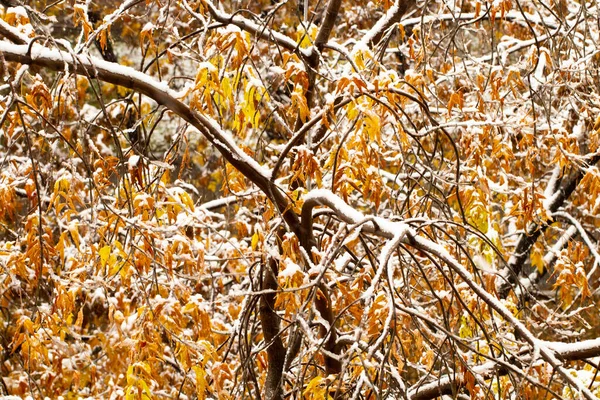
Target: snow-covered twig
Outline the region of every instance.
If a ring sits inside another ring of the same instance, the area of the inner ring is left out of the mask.
[[[574,377],[564,368],[555,351],[544,342],[535,337],[523,323],[517,318],[512,313],[508,308],[476,282],[472,274],[453,257],[444,247],[416,234],[413,230],[404,223],[391,221],[378,217],[370,217],[374,221],[364,224],[363,229],[368,230],[377,235],[390,238],[396,237],[399,232],[404,232],[401,242],[441,259],[468,285],[475,294],[512,326],[517,333],[534,349],[539,352],[540,356],[549,364],[571,385],[581,392],[587,400],[598,399],[580,380]],[[356,224],[362,221],[367,217],[347,204],[340,198],[328,190],[320,189],[311,192],[305,197],[305,201],[302,211],[302,223],[308,234],[312,237],[311,228],[312,209],[318,205],[325,205],[332,209],[343,222]]]
[[[10,44],[6,42],[0,42],[0,51],[8,61],[41,66],[55,70],[63,70],[67,67],[77,73],[93,78],[135,90],[151,98],[179,116],[199,130],[232,165],[266,194],[279,210],[288,210],[289,201],[279,190],[273,189],[273,185],[270,181],[271,171],[264,168],[238,146],[230,133],[222,129],[217,122],[208,116],[194,110],[180,100],[179,95],[164,82],[160,82],[148,75],[135,69],[89,56],[75,56],[70,53],[35,44],[31,46]],[[289,226],[293,229],[299,225],[296,214],[292,212],[284,212],[284,217]]]
[[[596,247],[589,237],[584,229],[578,221],[566,212],[559,211],[554,213],[553,216],[560,217],[568,220],[577,231],[587,246],[594,257],[594,264],[591,270],[587,274],[587,278],[591,279],[600,263],[600,255],[596,249]]]
[[[357,46],[372,46],[377,45],[387,30],[395,24],[399,22],[404,14],[412,7],[416,4],[416,0],[396,0],[383,17],[377,21],[375,25],[365,34]]]
[[[204,1],[210,14],[215,20],[224,24],[231,24],[260,38],[273,42],[286,49],[293,52],[297,52],[306,57],[309,55],[307,49],[301,49],[296,41],[289,37],[267,27],[258,25],[251,21],[238,15],[232,15],[222,11],[218,10],[216,6],[209,0]]]

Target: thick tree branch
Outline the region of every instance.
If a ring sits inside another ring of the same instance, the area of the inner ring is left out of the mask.
[[[342,1],[340,0],[330,0],[325,11],[325,14],[323,22],[318,32],[317,36],[315,40],[314,46],[317,50],[320,53],[327,42],[333,30],[341,5]]]
[[[89,56],[75,56],[67,52],[50,49],[37,44],[31,46],[10,44],[5,42],[0,42],[0,50],[7,61],[39,66],[58,71],[68,69],[79,74],[131,89],[149,97],[178,115],[200,131],[215,147],[229,163],[264,192],[282,213],[291,230],[298,234],[299,221],[297,215],[288,207],[289,201],[280,191],[273,187],[270,181],[271,172],[261,166],[238,147],[229,133],[221,129],[217,123],[209,117],[194,110],[178,99],[178,94],[169,88],[167,84],[157,81],[148,75],[130,68]]]
[[[467,382],[465,375],[445,375],[434,381],[417,386],[410,389],[407,396],[409,400],[430,400],[445,395],[453,395],[458,389],[466,386]],[[544,342],[546,346],[554,351],[561,360],[568,361],[578,361],[600,356],[600,339],[596,339],[570,344],[551,342]],[[505,366],[493,361],[490,361],[480,366],[477,366],[472,369],[472,373],[478,375],[485,380],[491,379],[496,376],[506,375],[512,371]],[[520,359],[521,364],[526,364],[532,361],[530,355]]]
[[[498,292],[501,298],[506,298],[512,287],[517,281],[523,270],[525,263],[528,259],[533,246],[544,232],[548,228],[549,224],[540,224],[533,222],[527,226],[525,231],[520,234],[514,251],[509,260],[507,266],[499,272],[503,278],[499,283]],[[551,214],[556,212],[565,202],[575,190],[584,176],[585,173],[583,169],[579,169],[562,185],[561,185],[547,205],[548,210]],[[589,160],[589,165],[593,165],[600,161],[600,155],[595,155]]]
[[[282,398],[281,388],[281,384],[286,352],[280,334],[280,324],[279,317],[274,309],[275,301],[275,292],[278,286],[277,282],[278,268],[277,261],[271,256],[263,266],[262,277],[262,289],[271,291],[261,295],[260,302],[259,314],[265,342],[267,344],[268,370],[265,385],[265,398],[268,400],[278,400]]]
[[[586,399],[590,400],[597,399],[591,392],[580,380],[573,377],[563,366],[556,351],[546,343],[536,338],[519,319],[514,316],[511,311],[477,283],[473,275],[454,258],[444,247],[418,235],[404,223],[391,221],[378,217],[366,217],[361,213],[348,205],[341,199],[330,191],[320,189],[307,194],[301,213],[302,219],[302,231],[309,239],[313,238],[312,226],[312,209],[318,205],[325,205],[332,209],[340,219],[347,223],[356,224],[363,224],[363,230],[367,230],[377,235],[391,239],[402,234],[402,242],[407,245],[420,250],[441,260],[451,268],[470,288],[478,297],[510,324],[513,328],[533,349],[537,349],[541,357],[560,374],[566,382],[579,390]]]
[[[6,38],[12,42],[16,44],[25,44],[28,42],[28,38],[16,29],[5,22],[4,20],[0,19],[0,35]]]

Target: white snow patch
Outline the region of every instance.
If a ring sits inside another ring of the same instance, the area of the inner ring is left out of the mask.
[[[302,271],[301,267],[297,264],[292,261],[288,258],[287,258],[283,260],[284,266],[284,268],[279,272],[279,276],[285,279],[286,278],[292,278],[295,274],[299,272],[301,273]]]

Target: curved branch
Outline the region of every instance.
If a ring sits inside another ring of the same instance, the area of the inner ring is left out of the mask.
[[[205,3],[212,18],[221,23],[226,24],[231,24],[262,39],[270,41],[294,53],[299,53],[304,57],[308,57],[308,53],[305,49],[301,49],[296,41],[289,37],[266,27],[258,25],[251,21],[238,15],[234,15],[219,11],[211,1],[205,0],[204,3]]]
[[[89,56],[82,56],[78,57],[66,52],[47,48],[37,44],[29,45],[17,45],[4,42],[0,42],[0,51],[7,61],[39,66],[58,71],[68,69],[91,78],[95,78],[106,82],[125,87],[146,95],[176,114],[200,131],[215,147],[229,163],[264,192],[282,213],[291,230],[297,233],[299,223],[297,215],[290,209],[288,199],[278,190],[270,190],[270,181],[271,171],[260,166],[257,162],[242,151],[228,132],[224,131],[213,119],[194,110],[177,98],[178,94],[170,88],[166,83],[157,81],[149,75],[121,65]]]
[[[436,381],[424,384],[418,387],[409,390],[408,399],[413,400],[430,400],[445,395],[450,395],[456,392],[457,388],[466,386],[467,382],[464,375],[444,375]],[[544,342],[546,346],[552,349],[563,361],[578,361],[600,356],[600,339],[594,339],[581,342],[568,344],[551,342]],[[506,375],[510,372],[509,368],[491,361],[473,368],[473,374],[479,374],[485,381],[499,375]],[[528,363],[532,361],[530,357],[526,357],[520,360],[521,363]]]
[[[515,317],[509,309],[478,284],[471,273],[456,260],[444,247],[416,234],[407,224],[400,222],[395,222],[379,217],[370,216],[366,217],[360,212],[348,205],[340,198],[328,190],[320,189],[307,194],[302,210],[302,229],[308,238],[314,238],[312,231],[312,209],[318,205],[325,205],[332,209],[343,222],[355,224],[368,220],[363,226],[363,229],[371,230],[374,234],[388,238],[392,238],[398,235],[402,236],[402,243],[437,257],[446,263],[470,288],[480,299],[512,326],[516,333],[526,341],[534,352],[539,352],[540,357],[544,360],[558,372],[566,382],[579,390],[586,399],[590,400],[597,399],[591,392],[580,380],[573,377],[563,366],[558,357],[559,353],[556,349],[535,337],[520,320]]]

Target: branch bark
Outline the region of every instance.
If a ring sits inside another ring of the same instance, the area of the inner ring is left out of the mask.
[[[314,45],[318,52],[321,52],[328,40],[333,30],[341,5],[342,0],[330,0],[325,11],[325,16],[322,24],[316,37]]]
[[[28,39],[16,29],[5,22],[4,20],[0,19],[0,34],[8,39],[12,42],[16,44],[26,44],[28,41]]]
[[[394,4],[387,12],[364,36],[361,41],[362,43],[366,44],[370,47],[374,47],[378,45],[386,31],[395,24],[399,22],[409,9],[416,5],[416,0],[396,0]]]
[[[464,375],[445,375],[436,380],[410,389],[407,396],[408,400],[430,400],[445,395],[453,395],[457,390],[466,386],[467,382]],[[546,342],[547,346],[555,351],[559,358],[565,361],[578,361],[600,356],[600,339],[596,339],[578,343],[566,344],[562,343]],[[473,368],[473,373],[478,375],[485,380],[493,378],[495,376],[506,375],[512,371],[505,366],[491,361]],[[523,364],[531,362],[531,357],[525,357],[519,361]]]
[[[499,282],[498,293],[501,298],[506,298],[521,274],[526,261],[529,257],[533,246],[551,224],[540,224],[533,222],[528,225],[525,231],[520,234],[515,248],[508,262],[508,265],[499,272],[504,279]],[[548,207],[548,211],[552,214],[559,210],[575,190],[584,176],[584,170],[579,169],[562,185],[558,189]],[[590,160],[589,165],[594,165],[600,161],[600,155],[595,155]]]
[[[578,379],[572,376],[563,366],[558,356],[558,351],[534,336],[521,321],[514,316],[511,311],[477,283],[473,275],[454,258],[444,247],[418,235],[404,223],[390,221],[384,218],[372,216],[366,217],[361,213],[348,205],[341,199],[330,191],[321,189],[313,191],[307,195],[301,212],[302,220],[302,230],[306,232],[309,238],[313,237],[312,232],[312,218],[306,218],[312,215],[312,209],[317,205],[325,205],[332,209],[340,219],[347,223],[356,224],[363,223],[363,229],[389,239],[402,235],[402,243],[436,257],[441,260],[453,270],[473,292],[477,296],[508,323],[513,327],[514,331],[528,343],[531,349],[536,349],[543,360],[547,362],[566,382],[581,392],[584,398],[591,400],[597,399],[595,395]]]
[[[277,282],[278,268],[277,261],[270,256],[267,262],[263,264],[262,279],[262,289],[271,291],[261,295],[260,302],[259,314],[265,342],[267,345],[268,369],[265,384],[265,398],[268,400],[278,400],[282,399],[282,395],[281,384],[286,352],[280,334],[280,324],[279,317],[274,309],[275,301],[275,292],[277,289]]]
[[[227,161],[264,192],[282,213],[285,220],[292,231],[299,235],[299,222],[298,217],[289,206],[289,201],[270,181],[271,172],[263,168],[239,148],[228,133],[222,130],[214,120],[192,109],[177,98],[177,94],[164,83],[157,81],[149,75],[130,68],[89,56],[75,56],[66,52],[47,48],[37,44],[29,45],[17,45],[4,42],[0,42],[0,51],[4,56],[6,61],[39,66],[58,71],[69,69],[74,72],[86,76],[91,79],[97,79],[134,90],[151,98],[179,116],[196,128],[205,136]]]

